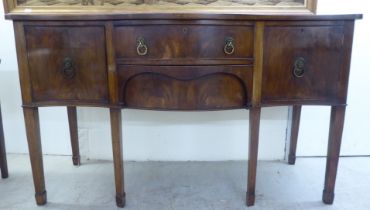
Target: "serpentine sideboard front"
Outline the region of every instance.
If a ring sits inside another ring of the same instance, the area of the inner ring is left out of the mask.
[[[116,14],[31,14],[15,12],[6,14],[7,19],[13,19],[14,25],[24,112],[37,204],[41,205],[46,203],[46,194],[43,167],[38,110],[42,106],[68,106],[74,164],[79,164],[79,157],[77,133],[76,106],[92,106],[109,108],[110,112],[117,206],[124,207],[125,201],[121,131],[121,109],[128,108],[158,110],[211,110],[250,109],[248,179],[246,202],[248,206],[254,205],[259,128],[261,107],[272,106],[293,106],[293,115],[289,163],[294,164],[301,105],[327,105],[332,107],[331,112],[330,129],[324,189],[322,199],[324,203],[331,204],[334,198],[334,190],[345,112],[354,23],[361,15],[269,15],[194,13],[184,14],[147,13],[143,14],[128,13]]]

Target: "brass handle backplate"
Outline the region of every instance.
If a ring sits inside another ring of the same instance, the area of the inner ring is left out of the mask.
[[[148,50],[148,48],[145,42],[144,38],[140,37],[137,40],[137,49],[136,47],[137,53],[138,55],[143,56],[147,54]]]
[[[68,79],[72,79],[75,75],[76,73],[73,60],[71,59],[73,58],[67,57],[65,59],[64,57],[63,64],[62,72],[64,77]]]
[[[235,52],[234,39],[231,37],[227,37],[225,40],[224,53],[228,55],[230,55],[234,53]]]
[[[293,74],[295,77],[300,78],[304,76],[305,70],[305,66],[306,62],[304,58],[300,57],[298,57],[295,61],[294,63]]]

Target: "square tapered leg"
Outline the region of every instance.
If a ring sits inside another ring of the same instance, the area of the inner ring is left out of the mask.
[[[345,115],[345,106],[333,106],[331,110],[330,126],[329,135],[328,145],[327,160],[326,167],[325,180],[323,194],[322,199],[325,204],[332,204],[334,200],[334,191],[338,165],[340,152],[340,151]]]
[[[77,166],[80,165],[80,158],[79,145],[78,132],[77,113],[76,107],[72,106],[68,106],[70,107],[67,107],[68,119],[69,124],[70,136],[72,151],[72,158],[73,164]]]
[[[45,184],[43,166],[42,150],[41,143],[40,131],[39,118],[38,108],[30,107],[23,108],[26,127],[27,138],[28,142],[29,153],[31,164],[34,183],[36,203],[39,205],[44,205],[47,201],[47,196],[45,188]]]
[[[111,128],[112,140],[113,157],[114,165],[115,184],[116,190],[116,203],[118,207],[123,207],[125,206],[125,202],[124,179],[123,157],[122,148],[122,126],[121,109],[117,109],[111,108],[110,111]]]
[[[294,165],[296,160],[296,154],[297,144],[299,129],[300,122],[301,110],[302,106],[300,105],[294,105],[292,109],[291,117],[291,121],[290,140],[289,153],[288,158],[288,162],[290,165]]]
[[[255,201],[255,196],[256,176],[258,152],[259,133],[260,117],[261,107],[256,107],[258,108],[252,108],[250,109],[249,120],[249,149],[248,170],[248,181],[247,186],[246,201],[246,205],[249,206],[253,206]]]

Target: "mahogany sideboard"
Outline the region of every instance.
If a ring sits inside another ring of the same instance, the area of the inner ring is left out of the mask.
[[[38,107],[49,106],[68,106],[74,164],[79,164],[79,157],[77,131],[76,106],[106,107],[110,109],[113,155],[117,206],[121,207],[125,206],[122,147],[121,110],[125,108],[160,110],[208,110],[249,109],[249,152],[246,203],[249,207],[254,204],[260,116],[261,108],[268,106],[293,106],[293,115],[289,163],[294,164],[301,105],[324,105],[331,106],[331,116],[325,180],[322,201],[327,204],[333,203],[334,191],[345,113],[353,34],[355,19],[359,19],[362,15],[339,15],[259,14],[216,12],[186,12],[182,13],[113,11],[100,13],[93,10],[82,13],[48,11],[35,12],[18,9],[7,13],[5,18],[14,20],[14,27],[25,121],[37,204],[42,205],[46,203],[46,197],[39,123]],[[5,0],[5,5],[12,0]]]

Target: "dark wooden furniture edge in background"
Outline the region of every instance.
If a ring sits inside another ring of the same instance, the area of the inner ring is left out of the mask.
[[[0,106],[0,165],[1,177],[3,178],[7,178],[8,176],[8,169],[7,164],[6,151],[5,146],[4,133],[2,119],[1,108],[1,104]]]

